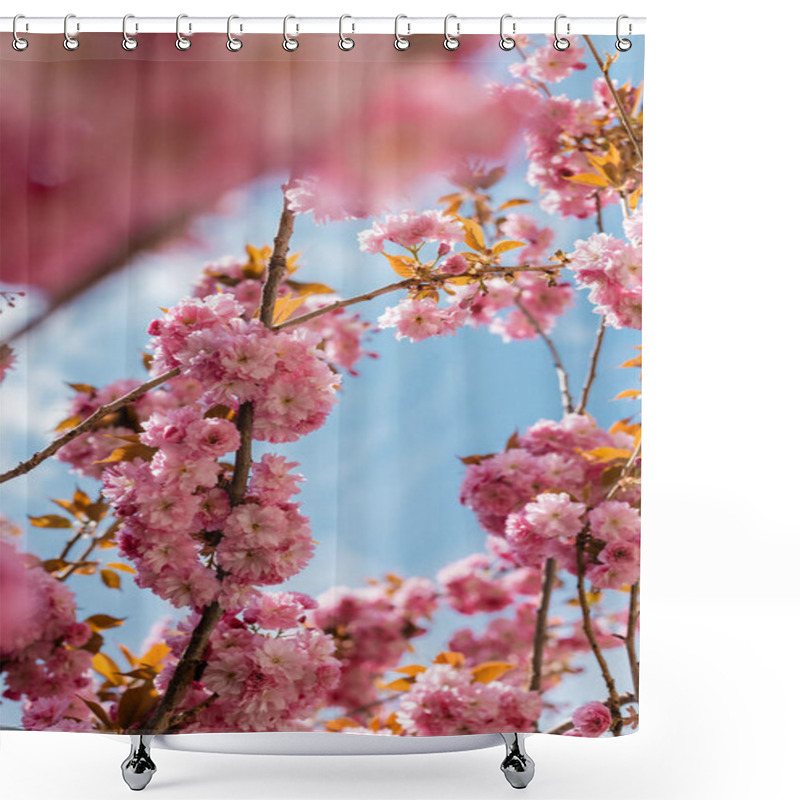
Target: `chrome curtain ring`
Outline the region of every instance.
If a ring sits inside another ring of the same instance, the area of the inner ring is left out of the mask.
[[[238,15],[232,15],[228,17],[227,26],[227,41],[226,46],[229,51],[233,52],[237,52],[243,48],[243,41],[240,39],[233,36],[231,30],[231,24],[234,19],[239,19]]]
[[[29,42],[25,39],[20,37],[17,32],[17,24],[19,19],[25,19],[24,15],[19,14],[14,16],[12,24],[12,46],[16,51],[21,52],[27,49]]]
[[[561,52],[566,50],[569,48],[570,44],[569,40],[560,36],[558,28],[560,19],[567,19],[566,15],[560,14],[555,17],[554,28],[554,41],[553,45],[556,50]],[[566,22],[566,33],[570,34],[570,23]]]
[[[122,25],[122,39],[121,46],[127,51],[132,51],[136,49],[138,45],[138,40],[127,33],[127,23],[129,19],[135,19],[134,15],[130,14],[126,14],[123,18]],[[138,29],[138,25],[135,25],[135,29]]]
[[[516,44],[515,40],[510,36],[506,35],[504,31],[505,19],[512,19],[512,14],[503,14],[500,19],[500,39],[499,46],[502,50],[507,51],[513,50],[515,48]],[[515,22],[512,22],[512,34],[516,34],[516,26]]]
[[[64,40],[63,45],[66,50],[73,51],[79,47],[79,43],[78,39],[70,35],[68,29],[69,20],[76,18],[76,14],[67,14],[64,19]],[[79,31],[79,25],[76,25],[76,32]]]
[[[188,50],[191,46],[191,40],[183,35],[181,32],[181,20],[188,18],[188,14],[179,14],[176,19],[176,48],[182,51]],[[189,32],[191,35],[191,23],[189,23]]]
[[[460,45],[460,40],[457,38],[460,33],[460,22],[458,22],[457,15],[453,14],[447,14],[444,20],[444,36],[443,47],[449,51],[455,51]],[[456,36],[451,36],[449,32],[449,21],[452,19],[456,19]]]
[[[283,34],[284,40],[282,44],[284,50],[291,52],[295,51],[299,46],[299,41],[297,38],[293,37],[288,34],[288,24],[289,20],[294,20],[297,18],[291,14],[284,17],[283,30]],[[299,33],[299,23],[296,26],[296,33]]]
[[[339,41],[338,45],[341,50],[345,51],[349,51],[353,49],[355,45],[354,39],[344,36],[343,29],[344,20],[352,18],[349,14],[343,14],[339,20]],[[356,24],[352,23],[352,31],[354,34]]]
[[[407,50],[410,46],[410,39],[400,36],[399,31],[399,21],[402,19],[407,19],[407,16],[400,14],[395,19],[395,39],[394,46],[397,50],[402,51]],[[408,31],[406,36],[411,36],[410,23],[407,23]]]
[[[630,18],[626,15],[621,15],[617,18],[616,29],[616,34],[617,40],[615,44],[616,49],[621,52],[625,52],[631,49],[632,43],[630,39],[625,38],[621,38],[620,32],[621,28],[621,22],[623,19],[627,20]],[[628,22],[628,35],[631,35],[632,31],[632,26],[630,22]]]

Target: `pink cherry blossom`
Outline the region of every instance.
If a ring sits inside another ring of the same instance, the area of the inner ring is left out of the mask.
[[[396,215],[388,215],[383,222],[375,221],[371,229],[359,233],[360,250],[371,253],[380,253],[384,248],[384,242],[389,241],[407,248],[417,247],[427,242],[434,242],[452,245],[464,241],[464,232],[460,223],[454,218],[445,216],[441,211],[432,210],[422,212],[406,211]]]
[[[592,701],[582,706],[575,711],[572,718],[575,728],[583,737],[594,738],[598,737],[607,731],[611,724],[611,714],[609,710],[603,703],[596,701]]]

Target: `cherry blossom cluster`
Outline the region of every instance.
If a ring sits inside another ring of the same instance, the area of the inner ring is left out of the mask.
[[[334,403],[339,380],[322,358],[315,339],[302,331],[273,332],[256,319],[245,319],[243,307],[226,292],[200,299],[188,297],[166,312],[165,318],[153,321],[149,327],[154,355],[153,368],[159,372],[179,367],[183,375],[199,380],[205,390],[203,401],[210,405],[222,404],[235,408],[242,402],[252,402],[254,409],[253,438],[275,442],[294,441],[322,425]]]
[[[605,233],[595,233],[587,240],[576,240],[574,251],[569,254],[569,266],[574,272],[579,285],[590,289],[589,299],[595,306],[595,312],[605,315],[607,324],[617,328],[630,328],[641,329],[642,311],[642,220],[640,208],[623,223],[628,242],[623,241]]]
[[[240,616],[226,613],[213,632],[204,659],[206,664],[201,681],[195,681],[180,707],[185,713],[200,707],[183,730],[190,732],[311,730],[313,716],[325,702],[327,696],[339,680],[340,664],[334,655],[335,641],[330,635],[304,625],[306,613],[317,604],[309,596],[292,592],[266,592],[252,597]],[[166,639],[174,654],[183,652],[199,617],[194,613],[182,621]],[[157,678],[157,685],[164,690],[173,675],[177,660],[173,657]]]
[[[389,215],[382,221],[374,221],[372,228],[359,233],[358,238],[361,250],[370,253],[378,254],[384,250],[385,242],[391,242],[408,249],[418,248],[422,245],[431,242],[452,246],[464,240],[464,230],[456,218],[447,216],[439,210],[429,210],[421,212],[408,211],[395,215]]]
[[[435,663],[418,675],[411,689],[402,696],[397,707],[396,718],[406,734],[424,736],[450,735],[531,730],[542,711],[542,702],[539,694],[520,687],[494,680],[487,683],[478,680],[468,668],[445,663]]]
[[[374,700],[377,695],[375,680],[387,670],[396,666],[409,648],[409,640],[426,633],[419,623],[430,618],[437,606],[437,595],[434,583],[424,578],[399,579],[394,576],[387,576],[387,581],[362,588],[334,587],[316,598],[320,605],[309,613],[309,620],[311,624],[334,637],[336,642],[336,656],[342,663],[341,682],[330,693],[328,700],[330,705],[343,707],[350,712]]]
[[[267,254],[250,249],[251,259],[246,259],[229,256],[206,265],[195,285],[194,296],[202,298],[219,293],[229,293],[240,303],[248,317],[253,317],[261,304],[263,284],[261,276],[263,265],[256,270],[253,266],[253,256],[263,260]],[[328,362],[355,375],[355,364],[364,356],[375,356],[363,348],[363,341],[371,326],[358,315],[341,308],[317,317],[304,324],[303,328],[318,340],[317,345]],[[309,294],[292,316],[298,316],[330,305],[339,299],[327,286],[315,285],[325,294]],[[278,298],[289,296],[292,292],[290,275],[278,289]],[[294,282],[295,286],[303,292],[307,286],[314,288],[315,284],[306,285]]]
[[[541,420],[518,437],[515,446],[467,466],[460,494],[461,502],[473,510],[487,532],[500,536],[506,536],[506,522],[509,515],[520,510],[538,495],[545,492],[564,492],[593,504],[602,500],[607,490],[600,482],[605,466],[581,454],[602,447],[631,449],[634,437],[623,431],[611,433],[598,426],[589,414],[566,414],[561,422]]]
[[[92,635],[88,624],[76,621],[76,601],[72,591],[35,563],[35,559],[27,559],[8,542],[0,541],[0,570],[2,574],[2,600],[5,611],[0,629],[0,658],[6,686],[2,696],[12,700],[26,699],[23,706],[23,724],[26,729],[47,730],[92,730],[91,712],[75,693],[91,698],[94,693],[91,653],[82,648]]]
[[[492,567],[492,560],[487,553],[475,553],[448,565],[438,572],[436,578],[442,589],[444,597],[452,608],[462,614],[471,615],[481,612],[494,612],[502,610],[518,599],[519,595],[537,595],[541,586],[541,571],[523,567],[502,573]]]

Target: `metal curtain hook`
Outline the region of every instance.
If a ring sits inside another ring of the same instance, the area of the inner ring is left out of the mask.
[[[64,19],[64,40],[63,45],[66,50],[73,51],[79,47],[79,40],[69,34],[68,27],[69,20],[76,18],[76,14],[67,14]],[[79,24],[76,24],[76,31],[79,31]]]
[[[621,22],[624,19],[628,20],[630,18],[626,15],[621,15],[617,18],[616,29],[616,34],[617,40],[615,44],[616,49],[621,52],[625,52],[631,49],[632,45],[631,40],[620,36]],[[628,22],[628,35],[631,35],[632,31],[632,26],[630,22]]]
[[[227,41],[226,46],[229,51],[233,52],[237,52],[243,48],[243,41],[240,39],[233,36],[231,30],[231,24],[234,19],[239,19],[238,15],[232,15],[228,17],[227,26]],[[240,30],[241,32],[241,25]]]
[[[499,45],[502,50],[507,51],[513,50],[516,45],[515,41],[511,36],[507,36],[504,31],[505,19],[512,19],[512,14],[503,14],[500,19],[500,40]],[[512,21],[512,35],[516,33],[516,23]]]
[[[339,24],[339,41],[338,45],[341,50],[346,51],[352,50],[355,45],[354,39],[344,36],[343,31],[343,24],[345,19],[352,19],[351,15],[345,14],[340,17]],[[355,24],[352,22],[352,32],[355,32]]]
[[[134,15],[130,14],[126,14],[123,18],[122,25],[122,39],[121,46],[127,51],[132,51],[136,49],[138,45],[138,40],[130,36],[127,32],[127,21],[130,19],[135,19]],[[137,31],[138,29],[138,24],[134,26]]]
[[[19,19],[25,19],[24,15],[19,14],[14,16],[12,24],[12,31],[13,37],[12,42],[12,46],[16,51],[21,52],[28,48],[29,42],[25,39],[20,37],[17,32],[17,23]]]
[[[555,17],[554,28],[554,48],[559,51],[564,51],[568,49],[570,45],[569,40],[559,35],[558,27],[560,19],[567,19],[566,15],[560,14]],[[570,23],[566,22],[566,33],[570,34]]]
[[[191,40],[183,35],[180,28],[182,19],[188,18],[188,14],[179,14],[176,19],[176,46],[178,50],[185,51],[191,47]],[[190,22],[189,25],[189,33],[191,33],[192,26]]]
[[[284,17],[283,30],[283,34],[284,40],[282,45],[285,50],[289,52],[295,51],[299,46],[299,41],[297,38],[293,37],[288,34],[288,21],[297,19],[292,15],[288,15]],[[299,33],[299,23],[296,26],[296,33]]]
[[[453,14],[447,14],[444,20],[444,40],[443,45],[447,50],[452,51],[456,50],[460,45],[459,39],[457,38],[460,33],[460,22],[458,22],[457,15]],[[448,28],[450,19],[456,19],[456,36],[450,36]]]
[[[408,49],[410,46],[410,39],[400,36],[399,31],[399,21],[402,19],[408,19],[406,15],[400,14],[395,19],[395,40],[394,45],[397,50],[402,51]],[[410,36],[411,32],[410,23],[407,23],[408,31],[407,35]]]

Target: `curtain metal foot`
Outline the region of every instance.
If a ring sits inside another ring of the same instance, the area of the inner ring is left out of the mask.
[[[123,778],[126,783],[132,790],[137,791],[143,790],[149,783],[156,771],[156,766],[150,755],[150,745],[154,737],[150,735],[131,735],[131,749],[129,755],[123,762],[121,766]]]
[[[510,785],[517,789],[525,789],[533,778],[535,771],[535,764],[525,750],[523,733],[501,733],[502,737],[506,746],[506,756],[500,767]]]

